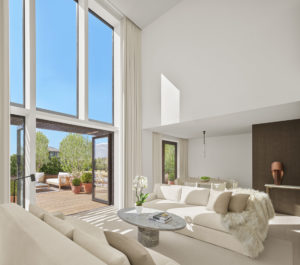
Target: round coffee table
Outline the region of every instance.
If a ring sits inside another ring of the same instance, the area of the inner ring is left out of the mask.
[[[130,224],[138,226],[138,241],[146,247],[153,247],[159,244],[159,231],[172,231],[179,230],[185,228],[186,224],[184,219],[174,214],[168,213],[172,218],[172,220],[164,224],[150,219],[148,218],[155,213],[163,212],[155,209],[143,208],[143,212],[141,214],[137,214],[136,210],[133,206],[133,208],[125,208],[118,211],[118,215],[121,219]]]

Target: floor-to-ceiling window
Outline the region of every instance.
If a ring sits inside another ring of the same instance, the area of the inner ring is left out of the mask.
[[[49,1],[41,0],[36,0],[36,91],[36,103],[37,107],[46,110],[77,116],[77,21],[76,17],[77,9],[77,2],[70,0],[53,0]]]
[[[177,142],[175,142],[163,140],[162,143],[162,183],[173,183],[177,177]]]
[[[89,119],[95,120],[111,124],[113,123],[113,28],[96,14],[91,10],[89,10],[88,17],[88,23],[89,27],[88,34],[88,50],[89,54],[88,59],[89,97]]]
[[[55,129],[39,128],[40,120],[50,123],[54,121],[67,126],[74,126],[91,129],[95,132],[104,132],[108,136],[106,157],[97,157],[97,166],[101,164],[99,173],[95,167],[96,172],[102,180],[113,176],[113,163],[110,159],[114,150],[111,146],[114,133],[119,129],[115,127],[114,106],[114,97],[115,93],[114,78],[114,28],[110,23],[119,25],[117,19],[110,17],[96,1],[54,0],[9,0],[10,8],[10,79],[11,113],[22,120],[22,125],[12,123],[11,130],[11,137],[16,143],[12,141],[10,147],[13,161],[22,162],[21,166],[17,165],[19,171],[22,165],[22,172],[14,171],[10,174],[16,178],[22,173],[22,176],[42,171],[42,167],[51,160],[58,160],[60,148],[58,144],[62,140],[60,136],[65,132],[61,129]],[[102,202],[112,203],[111,193],[113,180],[109,180],[102,185]],[[49,153],[42,156],[37,149],[41,140],[45,140],[41,135],[49,134],[50,140],[43,142]],[[77,176],[72,168],[69,173],[74,177],[87,173],[92,171],[92,162],[94,158],[90,152],[90,167],[84,167]],[[92,132],[87,138],[92,149],[92,138],[100,135]],[[36,193],[36,189],[31,187],[25,191]],[[57,161],[50,161],[49,167],[54,165]],[[32,194],[26,199],[26,203],[31,200]],[[23,133],[21,142],[17,135]],[[22,148],[15,151],[15,146],[22,146]],[[24,152],[20,161],[20,152]],[[104,14],[106,21],[100,16]],[[24,155],[26,145],[26,160]],[[24,197],[24,192],[18,200]],[[41,184],[39,188],[46,188]],[[67,171],[61,167],[61,171]],[[97,192],[95,198],[99,197]]]

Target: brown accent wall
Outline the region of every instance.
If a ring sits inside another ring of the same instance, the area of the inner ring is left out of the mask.
[[[300,186],[300,120],[292,120],[286,121],[254,125],[252,128],[253,146],[253,188],[260,190],[265,191],[264,184],[274,184],[270,169],[271,164],[274,160],[283,162],[284,168],[284,176],[282,184],[285,185],[293,185]],[[276,211],[282,213],[296,215],[300,216],[300,190],[296,191],[286,190],[271,189],[270,195]]]

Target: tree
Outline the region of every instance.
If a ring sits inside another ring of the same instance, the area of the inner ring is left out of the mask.
[[[57,157],[53,156],[49,161],[48,163],[43,165],[40,170],[42,172],[43,172],[48,175],[58,175],[59,172],[63,170],[61,170],[61,166],[60,159]]]
[[[48,162],[49,158],[48,145],[49,141],[47,137],[41,132],[37,132],[36,135],[36,169],[39,173],[41,167]]]
[[[17,171],[18,167],[17,162],[17,156],[18,155],[15,154],[11,155],[10,160],[10,175],[14,177],[18,176],[17,175]]]
[[[166,144],[165,147],[165,173],[170,175],[171,174],[175,175],[175,165],[176,167],[175,159],[176,155],[175,152],[175,147],[174,145]]]
[[[76,172],[77,173],[85,170],[89,170],[91,168],[92,158],[92,145],[91,141],[87,138],[85,138],[81,135],[77,134],[69,134],[61,141],[59,149],[60,153],[60,158],[61,166],[64,171],[72,173]]]

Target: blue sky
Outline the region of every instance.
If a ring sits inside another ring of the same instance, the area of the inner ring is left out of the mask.
[[[40,0],[36,0],[36,97],[37,107],[45,109],[72,115],[77,115],[77,26],[76,15],[77,3],[73,0],[54,0],[48,1]],[[113,30],[90,12],[88,18],[89,28],[88,35],[89,33],[88,46],[89,54],[88,58],[89,100],[89,118],[95,120],[109,123],[113,122],[112,111],[112,42]],[[22,21],[22,0],[10,0],[10,85],[11,101],[19,104],[23,104],[23,49],[22,30],[23,26]],[[59,143],[64,136],[62,132],[52,132],[48,132],[50,143],[53,147],[57,147]],[[12,142],[12,151],[15,146]]]

